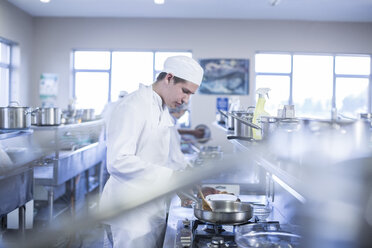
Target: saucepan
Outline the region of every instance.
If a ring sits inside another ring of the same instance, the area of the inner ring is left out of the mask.
[[[21,129],[30,128],[31,124],[31,108],[27,107],[20,107],[18,103],[19,102],[12,101],[8,107],[0,107],[0,129]]]
[[[47,108],[36,108],[33,112],[33,114],[36,118],[36,123],[34,122],[35,125],[43,126],[47,126],[60,125],[61,123],[61,117],[62,113],[60,108],[56,108],[51,107]]]
[[[252,128],[260,130],[262,128],[261,127],[253,123],[252,124],[253,115],[250,113],[245,113],[239,115],[235,114],[231,114],[234,118],[234,135],[232,136],[228,136],[227,139],[236,139],[248,141],[254,141],[253,136],[252,138],[253,134]]]
[[[195,201],[194,209],[194,213],[195,217],[202,221],[215,224],[233,225],[237,225],[247,223],[252,217],[252,208],[251,204],[242,202],[227,200],[214,200],[209,202],[211,206],[213,211],[204,210],[202,206],[202,201],[199,199],[186,193],[180,193],[186,196]]]

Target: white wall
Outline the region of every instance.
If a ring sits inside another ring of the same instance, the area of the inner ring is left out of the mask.
[[[30,89],[33,85],[30,81],[30,72],[31,68],[30,65],[33,60],[32,48],[33,40],[33,18],[29,15],[10,4],[4,0],[0,0],[0,37],[16,42],[19,44],[20,57],[21,59],[18,72],[12,83],[12,99],[18,101],[23,106],[29,106],[31,103],[31,97],[35,98],[36,97],[30,94]]]
[[[255,99],[252,93],[254,86],[254,68],[253,59],[256,51],[332,52],[339,53],[372,53],[372,23],[334,23],[279,21],[217,20],[156,19],[150,19],[68,18],[35,18],[35,38],[34,49],[37,59],[32,65],[32,76],[31,81],[33,85],[32,102],[35,106],[40,104],[37,93],[38,79],[42,72],[58,73],[60,81],[60,95],[58,101],[60,107],[66,107],[71,90],[70,53],[72,48],[115,49],[191,49],[196,58],[247,58],[251,59],[250,70],[250,94],[240,98],[246,106],[254,104]],[[212,127],[213,140],[209,144],[220,144],[226,140],[226,136],[210,124],[215,120],[215,102],[216,96],[200,95],[194,95],[191,118],[193,125],[204,123]],[[226,145],[225,150],[231,149]]]

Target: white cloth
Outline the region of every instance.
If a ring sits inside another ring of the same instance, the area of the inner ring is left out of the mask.
[[[143,191],[159,182],[167,182],[171,176],[173,170],[164,166],[168,164],[170,137],[170,128],[173,124],[167,108],[162,106],[162,101],[159,95],[154,92],[151,86],[141,88],[125,97],[114,106],[108,122],[107,149],[107,167],[110,177],[105,186],[102,195],[100,204],[103,209],[120,197],[124,197],[130,193]],[[166,205],[164,199],[159,199],[127,212],[123,215],[104,222],[110,225],[113,230],[114,248],[119,247],[155,247],[161,232],[156,230],[165,225]]]
[[[177,120],[174,117],[173,119],[175,126],[171,127],[170,134],[170,148],[169,159],[168,168],[170,168],[174,170],[182,170],[186,168],[187,166],[187,162],[183,153],[182,154],[181,145],[181,137],[178,131],[178,125],[176,125]]]

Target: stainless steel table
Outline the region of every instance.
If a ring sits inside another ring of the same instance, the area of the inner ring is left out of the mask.
[[[73,180],[73,184],[69,188],[72,197],[76,192],[76,181],[79,181],[79,175],[85,172],[86,182],[85,186],[88,191],[100,186],[100,193],[103,186],[103,170],[106,160],[105,126],[103,120],[97,120],[83,123],[55,126],[36,126],[32,127],[35,133],[35,142],[45,150],[50,152],[41,158],[33,163],[35,164],[34,172],[35,184],[39,188],[44,186],[47,191],[48,211],[48,218],[51,222],[54,216],[54,200],[59,197],[61,186],[64,186],[68,181]],[[91,187],[89,180],[89,169],[98,166],[98,183],[94,183],[95,187]],[[63,206],[62,211],[68,209]],[[70,201],[74,203],[73,196]]]

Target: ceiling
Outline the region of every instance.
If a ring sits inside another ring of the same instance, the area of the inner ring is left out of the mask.
[[[165,4],[161,5],[157,5],[151,0],[51,0],[50,3],[43,3],[38,0],[7,0],[11,3],[33,16],[54,17],[129,17],[152,18],[192,18],[225,19],[257,19],[280,20],[332,21],[363,22],[372,22],[372,0],[165,0]],[[274,6],[275,2],[280,2]]]

